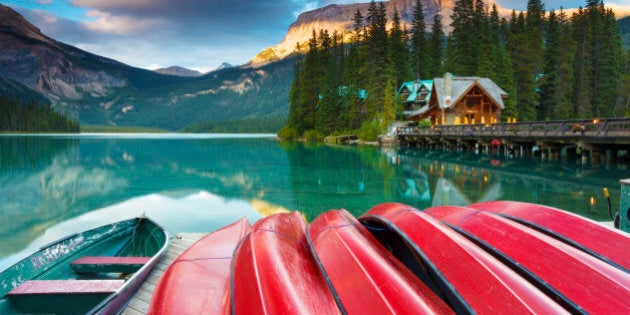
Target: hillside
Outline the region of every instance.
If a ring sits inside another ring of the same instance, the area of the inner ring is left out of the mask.
[[[152,71],[132,67],[113,60],[92,54],[48,37],[11,8],[0,5],[0,76],[3,80],[0,85],[0,90],[7,94],[20,94],[22,90],[34,95],[42,95],[51,101],[54,109],[66,113],[86,125],[135,126],[153,127],[171,130],[178,130],[191,124],[207,121],[220,121],[256,117],[276,117],[280,120],[288,114],[288,91],[292,77],[293,62],[289,59],[257,69],[227,68],[197,77],[184,77],[160,74]]]
[[[268,126],[268,131],[277,131],[277,125],[287,117],[289,109],[288,100],[294,69],[294,59],[290,58],[296,43],[307,41],[313,29],[322,29],[347,31],[351,28],[352,18],[357,9],[365,13],[369,4],[369,2],[344,5],[333,5],[302,13],[291,26],[282,42],[263,51],[246,66],[223,68],[200,76],[186,77],[181,69],[165,70],[169,75],[132,67],[111,59],[95,55],[72,46],[57,41],[47,36],[12,9],[0,4],[0,94],[25,96],[29,98],[48,99],[56,111],[65,112],[85,125],[136,126],[178,130],[188,127],[192,130],[229,130],[234,124],[239,127],[231,130],[240,130],[244,126]],[[423,0],[425,19],[428,24],[436,12],[442,13],[444,26],[449,26],[454,0]],[[386,5],[390,15],[396,8],[407,26],[411,21],[416,0],[390,0]],[[619,19],[626,48],[630,46],[630,18]],[[505,16],[509,10],[502,7],[500,13]]]

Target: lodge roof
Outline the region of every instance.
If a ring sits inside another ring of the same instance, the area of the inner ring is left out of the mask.
[[[454,77],[454,76],[450,78],[450,95],[445,83],[446,82],[445,78],[435,78],[433,81],[433,91],[440,109],[447,109],[458,103],[473,87],[477,86],[494,102],[502,109],[505,109],[504,99],[509,95],[489,78],[475,77]],[[450,77],[449,73],[444,77]]]
[[[400,101],[411,102],[420,101],[423,99],[418,99],[418,94],[422,87],[426,87],[428,93],[424,99],[427,103],[429,101],[432,88],[433,84],[433,80],[417,80],[413,81],[403,82],[398,91],[399,96],[406,88],[410,93],[406,99]]]

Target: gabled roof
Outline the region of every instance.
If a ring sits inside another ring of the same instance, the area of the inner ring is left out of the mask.
[[[424,100],[428,102],[430,98],[431,93],[433,84],[433,80],[417,80],[405,82],[401,85],[398,91],[399,96],[406,88],[410,92],[409,96],[405,99],[400,101],[412,102],[418,101],[418,93],[422,87],[426,87],[428,93]]]
[[[440,109],[446,109],[458,103],[473,87],[477,86],[494,102],[503,110],[505,107],[503,99],[507,97],[507,93],[492,81],[488,78],[474,77],[451,77],[450,96],[445,94],[449,93],[445,89],[445,78],[435,78],[433,81],[433,92],[437,100]]]

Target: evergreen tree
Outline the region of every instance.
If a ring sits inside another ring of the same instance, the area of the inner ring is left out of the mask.
[[[622,75],[621,70],[623,66],[623,52],[621,44],[621,38],[619,26],[612,10],[605,10],[602,3],[598,11],[602,20],[602,28],[599,30],[594,30],[595,36],[598,40],[599,44],[594,47],[595,50],[600,49],[596,54],[594,74],[595,89],[596,93],[593,102],[593,114],[597,117],[614,117],[614,108],[617,98],[617,89]]]
[[[471,25],[474,25],[474,9],[472,0],[459,0],[455,2],[452,16],[451,14],[452,21],[451,25],[453,29],[448,42],[447,57],[447,70],[458,75],[474,75],[477,69],[477,60],[478,60],[476,44],[477,42],[474,30],[471,30]]]
[[[400,17],[399,16],[398,11],[394,11],[393,24],[390,33],[390,57],[393,67],[393,80],[394,86],[400,86],[403,82],[408,81],[411,75],[408,60],[409,60],[408,55],[407,39],[404,31],[401,27]]]
[[[568,119],[575,118],[575,108],[572,100],[572,96],[574,83],[574,76],[573,67],[575,55],[575,45],[571,33],[571,26],[565,12],[561,9],[558,19],[559,28],[558,51],[558,63],[555,68],[556,72],[556,90],[558,103],[552,119]]]
[[[574,104],[574,113],[577,118],[585,118],[592,117],[592,102],[594,90],[592,88],[594,83],[592,75],[593,71],[592,44],[592,34],[589,20],[585,18],[585,12],[581,7],[577,13],[573,15],[572,19],[573,29],[573,38],[576,44],[576,51],[574,59],[574,87],[572,100]]]
[[[552,10],[549,15],[547,26],[547,35],[543,66],[543,76],[541,81],[540,90],[541,99],[538,111],[538,120],[548,120],[552,119],[557,111],[556,107],[560,102],[560,96],[557,92],[557,67],[559,63],[560,53],[560,33],[561,35],[560,25],[556,18],[555,11]]]
[[[440,15],[436,13],[433,19],[433,23],[430,34],[427,52],[429,61],[428,60],[429,79],[440,77],[444,72],[443,57],[444,59],[444,47],[445,35],[442,28],[441,17]]]
[[[621,110],[619,112],[623,113],[626,117],[630,117],[630,49],[625,54],[625,61],[622,70],[623,75],[620,81],[619,89],[618,106]]]
[[[525,24],[525,16],[521,11],[512,26],[511,24],[511,32],[509,37],[508,44],[513,66],[515,85],[515,93],[517,112],[517,117],[519,121],[534,121],[536,118],[536,108],[538,101],[538,96],[536,92],[536,82],[535,78],[537,71],[536,72],[535,60],[530,57],[536,54],[531,45],[527,45],[531,38],[529,37],[528,30]]]
[[[367,49],[368,60],[366,72],[367,74],[368,95],[365,103],[366,119],[370,120],[374,118],[376,114],[382,111],[384,100],[385,84],[389,78],[386,77],[390,66],[388,43],[389,38],[386,28],[387,23],[386,10],[383,2],[379,2],[377,6],[373,0],[368,9],[368,15],[367,19],[368,25]]]
[[[426,79],[430,76],[429,67],[429,58],[426,39],[426,29],[423,10],[423,5],[421,0],[416,0],[416,2],[412,22],[411,36],[412,50],[412,67],[414,70],[414,74],[417,79]]]

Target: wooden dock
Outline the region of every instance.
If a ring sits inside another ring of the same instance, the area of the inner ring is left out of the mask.
[[[130,315],[147,314],[147,313],[154,289],[160,277],[172,262],[181,254],[194,243],[205,235],[204,233],[180,233],[171,240],[167,251],[158,263],[142,285],[131,299],[125,308],[122,312],[123,315]]]

